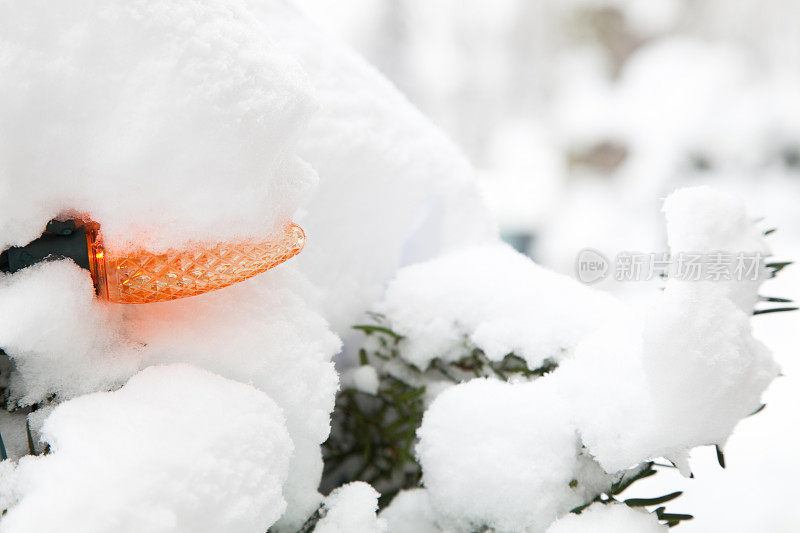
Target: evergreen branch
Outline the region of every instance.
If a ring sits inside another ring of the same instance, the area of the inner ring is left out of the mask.
[[[337,395],[329,439],[323,445],[324,469],[323,486],[336,486],[344,482],[359,480],[368,482],[381,493],[380,506],[384,508],[399,490],[420,486],[421,470],[413,451],[416,440],[416,432],[421,424],[425,406],[426,383],[446,381],[456,384],[478,377],[492,377],[505,381],[517,376],[533,379],[553,371],[558,365],[553,359],[545,359],[539,368],[529,368],[524,359],[512,353],[497,361],[490,360],[480,348],[476,347],[465,337],[463,344],[463,356],[454,361],[436,357],[422,370],[403,358],[403,336],[393,331],[385,316],[374,313],[368,313],[376,324],[358,324],[352,328],[363,332],[368,339],[358,352],[360,365],[371,365],[378,369],[379,387],[377,396],[350,388],[341,390]],[[408,382],[406,376],[413,376]]]

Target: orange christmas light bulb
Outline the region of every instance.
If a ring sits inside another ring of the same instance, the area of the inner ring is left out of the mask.
[[[302,229],[294,223],[289,223],[283,229],[280,235],[274,240],[258,242],[247,241],[218,243],[207,247],[196,246],[182,250],[173,250],[157,254],[142,250],[137,250],[121,253],[105,248],[95,232],[88,233],[90,268],[97,292],[100,296],[117,303],[146,303],[171,300],[193,296],[228,286],[266,271],[298,254],[305,244],[305,235]]]

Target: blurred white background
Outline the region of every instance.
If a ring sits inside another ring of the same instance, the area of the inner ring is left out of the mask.
[[[572,276],[577,251],[590,246],[611,257],[622,251],[658,252],[666,249],[660,203],[668,192],[680,186],[706,184],[734,191],[746,197],[752,214],[778,230],[770,237],[777,259],[798,259],[800,250],[800,0],[404,0],[298,0],[315,22],[357,49],[458,143],[477,168],[481,185],[507,240],[542,264]],[[680,528],[688,532],[800,532],[800,506],[795,503],[800,472],[800,351],[797,336],[800,312],[762,315],[753,320],[758,335],[773,349],[785,376],[775,382],[766,395],[767,409],[742,423],[726,448],[727,470],[719,469],[713,448],[699,449],[693,458],[693,481],[668,471],[636,485],[637,495],[656,496],[675,489],[686,491],[668,510],[695,514],[696,518]],[[800,268],[795,265],[765,285],[766,296],[800,298]],[[629,300],[656,289],[654,283],[605,281],[600,286]]]

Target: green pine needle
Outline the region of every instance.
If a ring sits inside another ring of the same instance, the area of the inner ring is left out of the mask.
[[[681,491],[677,491],[672,493],[658,497],[652,498],[631,498],[624,501],[624,503],[630,507],[642,507],[662,504],[673,500],[680,496],[683,492]]]
[[[8,457],[4,443],[2,438],[2,434],[0,434],[0,461],[8,459]]]
[[[26,418],[26,427],[27,439],[29,454],[34,456],[38,455],[35,448],[29,422]]]

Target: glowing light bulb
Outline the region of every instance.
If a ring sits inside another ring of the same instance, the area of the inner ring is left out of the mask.
[[[181,250],[171,250],[164,253],[153,253],[143,250],[120,252],[105,248],[96,231],[87,232],[89,246],[90,268],[98,295],[114,302],[127,304],[165,301],[194,296],[231,285],[266,271],[298,254],[304,247],[305,235],[302,229],[294,223],[288,223],[275,239],[261,242],[228,242],[205,246],[197,246]]]

